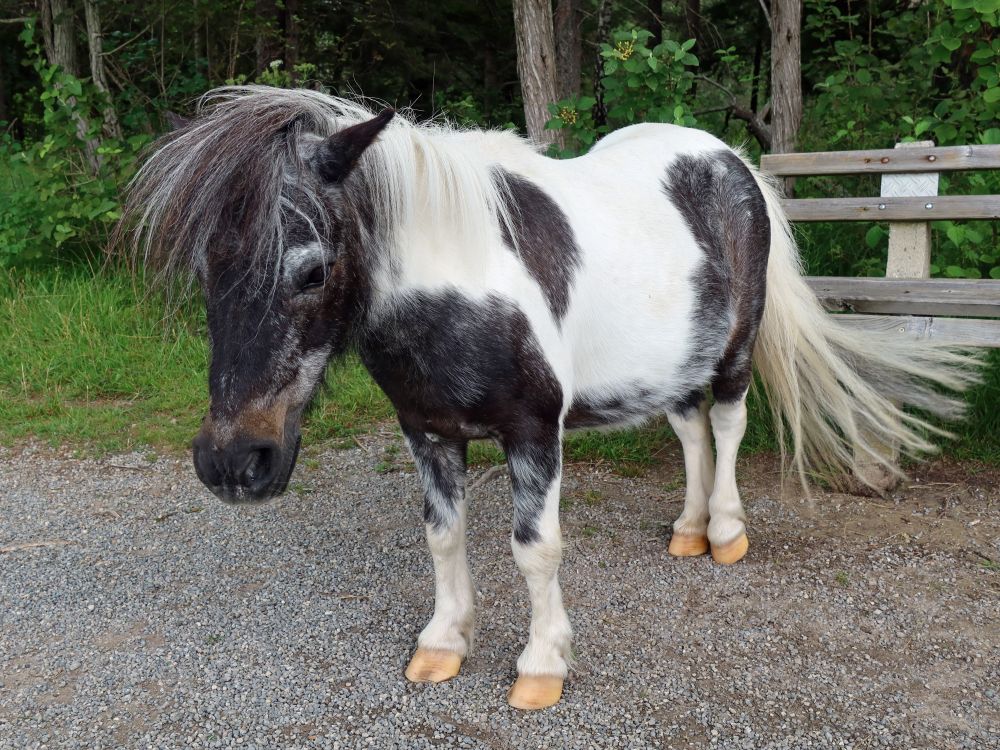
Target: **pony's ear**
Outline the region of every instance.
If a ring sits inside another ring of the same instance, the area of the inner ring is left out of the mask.
[[[169,110],[164,111],[164,118],[170,130],[173,131],[182,129],[188,126],[192,121],[191,119]]]
[[[372,119],[346,128],[332,135],[320,144],[313,158],[313,165],[320,177],[330,183],[340,183],[348,176],[362,154],[374,141],[379,134],[388,124],[395,114],[393,108],[388,108]]]

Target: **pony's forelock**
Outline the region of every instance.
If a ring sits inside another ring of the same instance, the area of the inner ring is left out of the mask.
[[[276,278],[285,249],[284,223],[289,211],[313,213],[309,223],[317,234],[329,219],[323,187],[304,161],[311,148],[338,130],[376,116],[378,104],[335,97],[311,90],[245,86],[216,88],[199,99],[195,120],[158,140],[128,187],[118,241],[128,246],[137,267],[153,269],[160,280],[192,279],[206,270],[214,243],[226,243],[226,248],[260,284]],[[370,252],[390,251],[402,233],[416,223],[425,228],[446,224],[453,240],[460,236],[467,243],[483,243],[501,224],[512,225],[503,185],[493,179],[490,163],[459,137],[461,130],[444,122],[415,124],[411,113],[405,111],[395,116],[357,166],[370,208]]]

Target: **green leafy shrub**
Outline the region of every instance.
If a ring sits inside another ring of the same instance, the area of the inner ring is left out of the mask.
[[[859,13],[845,14],[834,0],[807,0],[803,31],[821,45],[804,67],[805,76],[817,81],[812,97],[808,99],[800,140],[800,150],[890,148],[899,141],[932,140],[939,146],[1000,143],[1000,0],[937,0],[904,8],[872,9],[871,23],[863,25]],[[817,274],[854,275],[883,275],[889,234],[883,225],[844,224],[800,226],[810,272]],[[933,222],[932,275],[956,278],[1000,278],[997,226],[988,222]],[[798,182],[795,197],[810,197],[878,194],[877,180],[860,177],[843,179],[815,178]],[[946,195],[1000,193],[1000,176],[994,172],[941,174],[940,193]]]
[[[12,266],[69,255],[94,254],[105,245],[109,229],[119,216],[119,191],[133,174],[139,150],[150,140],[148,135],[136,135],[122,140],[103,135],[105,96],[90,84],[46,63],[34,38],[33,24],[27,26],[21,37],[31,52],[29,62],[40,78],[41,118],[31,125],[38,130],[34,138],[19,143],[8,132],[0,136],[0,181],[5,204],[0,216],[0,266]]]
[[[689,126],[696,125],[696,120],[690,108],[694,77],[692,69],[698,65],[698,60],[690,51],[696,43],[693,39],[680,43],[669,38],[652,48],[647,46],[652,35],[648,30],[632,30],[614,34],[614,45],[602,43],[600,53],[604,60],[604,99],[607,110],[607,123],[598,127],[594,122],[592,109],[596,101],[593,97],[584,96],[553,103],[549,108],[553,117],[546,126],[550,129],[560,129],[566,132],[567,147],[556,154],[565,157],[575,156],[589,148],[600,135],[631,124],[641,122],[662,122]]]

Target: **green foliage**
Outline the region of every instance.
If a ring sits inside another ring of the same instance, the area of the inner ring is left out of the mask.
[[[814,41],[817,51],[804,62],[805,77],[816,81],[814,95],[807,99],[799,150],[888,148],[900,141],[929,139],[942,146],[1000,142],[1000,38],[1000,0],[938,0],[905,8],[871,5],[848,16],[834,0],[807,0],[803,33]],[[883,226],[859,225],[809,225],[800,228],[810,273],[852,275],[882,275],[889,235]],[[934,222],[932,275],[957,278],[999,278],[996,225],[986,222],[944,222]],[[877,194],[880,186],[869,178],[815,178],[797,183],[796,197],[808,197]],[[941,175],[941,194],[1000,193],[1000,175],[994,172]]]
[[[142,134],[121,140],[101,136],[106,98],[90,84],[46,63],[34,38],[33,24],[29,23],[21,37],[31,54],[30,63],[40,80],[38,95],[41,106],[38,137],[27,142],[16,141],[8,132],[0,136],[0,172],[5,200],[4,211],[0,215],[0,266],[8,266],[57,257],[60,251],[94,251],[104,246],[109,228],[119,217],[119,189],[133,173],[137,151],[150,139]]]
[[[668,39],[652,48],[647,47],[652,35],[648,30],[632,30],[614,34],[614,44],[602,44],[600,54],[604,61],[604,99],[607,110],[607,123],[599,127],[595,124],[591,110],[596,101],[593,97],[583,96],[554,103],[549,108],[553,116],[546,128],[564,130],[567,135],[567,147],[556,155],[564,157],[575,156],[589,148],[600,135],[636,122],[662,122],[688,126],[697,124],[690,106],[690,96],[694,83],[694,74],[691,69],[698,65],[698,59],[690,52],[696,40],[690,39],[682,43]]]

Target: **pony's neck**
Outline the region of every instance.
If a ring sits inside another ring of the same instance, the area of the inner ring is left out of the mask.
[[[520,171],[543,158],[525,141],[509,131],[458,131],[440,127],[407,125],[393,131],[377,145],[362,166],[369,209],[360,211],[360,215],[371,214],[374,239],[381,257],[375,268],[374,288],[387,291],[398,286],[444,284],[472,274],[481,274],[490,253],[502,251],[501,222],[512,222],[503,193],[505,185],[495,177],[497,168]]]

